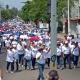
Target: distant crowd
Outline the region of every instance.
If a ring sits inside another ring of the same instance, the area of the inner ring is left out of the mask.
[[[20,69],[24,69],[35,70],[37,66],[39,70],[39,73],[38,80],[40,80],[41,77],[42,79],[43,80],[44,80],[43,72],[45,68],[45,64],[47,64],[47,66],[50,70],[51,57],[52,57],[50,45],[51,45],[50,33],[46,30],[37,28],[30,27],[33,25],[28,24],[31,25],[26,27],[28,28],[23,30],[23,28],[19,25],[22,23],[19,23],[18,31],[14,31],[17,29],[13,28],[12,28],[2,35],[2,40],[4,44],[4,47],[6,47],[6,59],[5,59],[7,64],[6,67],[7,72],[14,73],[14,71],[19,71]],[[60,39],[57,39],[57,45],[56,50],[57,48],[57,53],[55,54],[56,56],[57,64],[56,62],[57,66],[57,69],[63,69],[67,68],[68,65],[69,69],[75,68],[79,67],[79,63],[80,49],[80,44],[79,40],[77,40],[70,35],[68,35],[64,37],[64,40]],[[13,34],[11,33],[16,33],[14,32],[18,32],[18,34]],[[10,31],[12,32],[7,32]],[[20,27],[20,31],[19,29]],[[11,69],[10,67],[11,65]]]

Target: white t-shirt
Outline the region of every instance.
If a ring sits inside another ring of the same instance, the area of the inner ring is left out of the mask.
[[[70,48],[69,47],[65,47],[65,45],[62,49],[62,52],[65,54],[70,54]]]
[[[22,46],[25,47],[23,46],[27,45],[26,41],[22,41]]]
[[[14,58],[15,60],[19,58],[18,56],[18,52],[17,49],[12,49],[12,50],[14,54]]]
[[[19,43],[17,46],[18,54],[24,54],[24,52],[23,48]]]
[[[71,45],[70,47],[71,51],[72,54],[75,47],[75,45]]]
[[[14,54],[11,50],[7,50],[7,54],[6,61],[11,62],[15,61],[14,60]]]
[[[32,55],[35,59],[36,58],[37,50],[37,48],[35,48],[31,47],[32,51]]]
[[[72,54],[76,56],[79,56],[79,48],[77,47],[73,49],[73,53]]]
[[[11,42],[10,40],[5,40],[5,43],[6,47],[9,47]]]
[[[16,41],[12,41],[12,46],[14,46],[12,47],[17,46],[18,42]]]
[[[31,60],[31,50],[25,49],[25,53],[24,58],[28,60]]]
[[[61,54],[61,48],[58,48],[57,46],[57,56],[60,56]]]
[[[50,52],[46,53],[46,58],[51,58],[51,51],[48,51]]]
[[[41,54],[39,59],[36,61],[40,64],[45,64],[46,54],[44,53],[37,52]]]

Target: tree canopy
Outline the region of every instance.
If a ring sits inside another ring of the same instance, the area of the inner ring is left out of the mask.
[[[6,5],[6,8],[2,8],[1,11],[1,16],[2,20],[6,20],[14,18],[18,15],[18,11],[17,8],[14,7],[10,9],[8,5]]]
[[[44,20],[48,19],[47,10],[47,0],[35,0],[31,1],[27,1],[23,7],[20,15],[22,18],[22,19],[26,21],[27,20],[32,20],[39,19]]]

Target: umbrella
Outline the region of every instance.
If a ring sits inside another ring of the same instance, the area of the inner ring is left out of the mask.
[[[32,38],[31,36],[29,40],[32,42],[33,41],[37,41],[41,39],[37,36],[33,36]]]

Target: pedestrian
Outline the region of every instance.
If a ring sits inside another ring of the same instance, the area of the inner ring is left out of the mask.
[[[50,48],[46,48],[46,53],[45,51],[46,55],[46,63],[49,69],[50,69],[50,65],[51,57],[51,49]]]
[[[57,57],[57,69],[61,68],[61,63],[62,51],[60,45],[61,47],[60,43],[57,43],[57,55],[56,53]]]
[[[78,65],[79,57],[79,50],[78,43],[75,43],[75,46],[72,53],[73,55],[73,61],[74,67],[75,69]]]
[[[32,63],[33,71],[35,69],[36,59],[37,49],[35,43],[33,42],[31,47],[32,53]]]
[[[29,69],[30,71],[31,69],[31,56],[32,56],[31,52],[32,54],[31,50],[30,45],[26,45],[28,46],[25,46],[25,52],[24,56],[25,62],[25,69],[26,71],[28,65]]]
[[[69,65],[69,69],[71,69],[71,51],[69,46],[67,42],[65,42],[65,44],[62,50],[64,57],[63,56],[64,60],[64,68],[66,68],[66,63],[70,64]]]
[[[7,50],[7,55],[6,59],[7,65],[6,70],[7,68],[7,72],[9,72],[9,68],[11,65],[11,69],[10,72],[13,73],[14,69],[14,53],[12,51],[12,47],[10,46]]]
[[[24,55],[24,49],[20,41],[17,46],[18,53],[19,59],[19,66],[23,67],[23,65],[24,59],[23,61]]]
[[[37,53],[36,56],[38,66],[39,72],[39,74],[37,80],[44,80],[44,75],[43,75],[45,64],[46,56],[44,52],[43,54],[43,50],[44,49],[40,48]]]
[[[16,46],[17,45],[13,46],[12,50],[14,54],[14,63],[16,63],[16,71],[20,70],[19,69],[19,60],[18,51]]]

